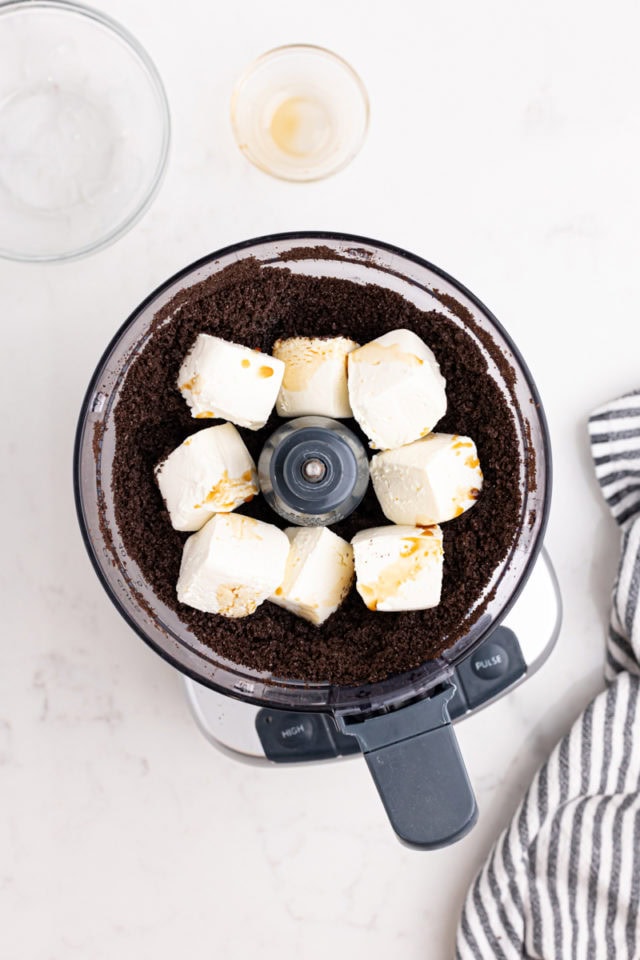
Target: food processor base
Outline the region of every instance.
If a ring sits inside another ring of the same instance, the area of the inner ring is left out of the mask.
[[[449,714],[455,724],[508,693],[535,673],[552,651],[560,630],[562,607],[557,579],[548,554],[544,547],[523,590],[505,619],[475,651],[455,668],[452,679],[458,689],[449,704]],[[339,732],[330,714],[303,713],[258,707],[216,692],[185,677],[187,698],[194,717],[203,734],[213,745],[237,759],[262,763],[283,763],[324,761],[361,753],[356,738]]]

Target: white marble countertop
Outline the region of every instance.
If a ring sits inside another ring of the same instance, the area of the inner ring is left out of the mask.
[[[0,674],[0,952],[8,960],[152,960],[353,957],[443,960],[451,956],[456,918],[466,887],[543,756],[602,683],[603,634],[617,550],[617,531],[603,508],[590,469],[584,418],[592,407],[639,384],[637,307],[640,291],[637,257],[639,124],[637,51],[640,11],[630,0],[609,7],[581,2],[419,4],[408,0],[328,0],[314,7],[291,0],[230,2],[114,0],[99,3],[137,35],[156,61],[166,83],[175,129],[168,176],[149,214],[115,246],[80,262],[39,267],[0,261],[0,313],[3,331],[1,500],[4,526],[2,570],[4,620]],[[90,566],[77,528],[72,498],[71,461],[75,421],[88,377],[112,332],[151,289],[183,265],[225,244],[277,230],[337,229],[391,241],[435,262],[471,288],[508,327],[536,377],[549,417],[555,456],[555,491],[547,543],[558,572],[565,605],[564,629],[554,653],[539,673],[509,697],[457,728],[482,812],[474,832],[455,846],[432,854],[411,853],[395,841],[362,761],[263,770],[233,762],[210,748],[189,717],[179,676],[132,634],[103,592]],[[371,96],[372,122],[365,148],[348,170],[322,183],[298,186],[272,180],[249,165],[233,145],[227,106],[233,81],[255,54],[297,39],[322,44],[344,55],[361,72]]]

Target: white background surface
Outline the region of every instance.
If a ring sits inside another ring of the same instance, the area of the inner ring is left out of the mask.
[[[2,442],[1,467],[3,620],[0,689],[0,956],[9,960],[130,960],[361,957],[450,958],[457,915],[468,884],[540,761],[601,684],[604,627],[617,550],[617,532],[602,505],[590,470],[584,418],[592,407],[640,384],[638,319],[639,130],[637,44],[640,16],[636,3],[523,2],[437,3],[326,0],[322,3],[118,0],[100,5],[127,26],[151,52],[165,81],[172,111],[174,137],[167,179],[150,213],[116,246],[81,262],[47,267],[0,262]],[[228,760],[209,747],[189,718],[179,676],[132,635],[98,585],[79,538],[72,501],[71,460],[75,421],[88,377],[112,332],[151,289],[189,261],[228,243],[269,232],[305,228],[350,231],[396,243],[431,260],[456,276],[488,304],[511,332],[535,375],[547,410],[555,451],[555,493],[547,543],[559,573],[566,618],[558,648],[539,674],[511,696],[457,729],[481,808],[479,826],[459,845],[430,855],[410,852],[395,842],[362,762],[351,761],[326,767],[257,770]],[[337,50],[358,68],[370,92],[373,119],[365,148],[348,170],[321,184],[297,186],[271,180],[248,164],[234,146],[227,116],[233,81],[255,54],[293,40],[315,42]]]

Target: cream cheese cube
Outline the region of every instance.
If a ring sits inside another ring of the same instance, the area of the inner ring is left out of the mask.
[[[232,424],[226,423],[203,430],[189,437],[155,468],[156,479],[175,530],[190,531],[199,530],[214,513],[231,511],[243,503],[251,500],[259,491],[256,467],[239,433]]]
[[[204,612],[218,614],[230,618],[241,618],[252,614],[261,603],[273,593],[284,577],[290,542],[286,535],[276,526],[234,513],[216,515],[206,523],[202,529],[188,538],[184,545],[177,589],[178,601]]]
[[[391,525],[363,530],[352,539],[356,576],[356,589],[369,609],[374,611],[393,612],[426,609],[439,605],[441,595],[443,568],[442,530],[437,526],[423,527]]]
[[[305,415],[321,415],[333,418],[349,418],[353,416],[349,400],[347,382],[347,355],[359,346],[356,342],[344,337],[326,338],[294,337],[275,341],[272,349],[273,355],[285,363],[285,371],[276,406],[277,412],[281,417],[295,417]]]
[[[409,330],[399,329],[386,334],[348,354],[348,392],[353,415],[368,438],[373,449],[392,449],[409,443],[429,433],[446,412],[446,383],[433,352],[418,336]]]
[[[354,576],[353,550],[350,544],[325,527],[295,527],[284,530],[291,544],[283,581],[269,598],[271,602],[316,625],[324,623],[330,615],[336,611],[345,598],[350,588]]]
[[[272,412],[280,388],[285,367],[282,361],[253,349],[206,334],[200,334],[182,365],[178,377],[178,388],[189,405],[194,418],[219,418],[256,431],[264,425]]]
[[[385,516],[395,524],[427,525],[445,522],[460,515],[474,505],[482,489],[483,477],[475,445],[470,437],[433,433],[424,438],[401,448],[380,453],[371,459],[370,470],[373,486]]]

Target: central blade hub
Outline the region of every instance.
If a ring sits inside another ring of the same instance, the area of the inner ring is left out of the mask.
[[[309,416],[288,421],[275,431],[264,446],[258,465],[258,470],[261,489],[268,503],[278,514],[296,525],[326,525],[337,522],[350,514],[360,503],[366,491],[369,478],[369,466],[365,450],[360,440],[340,422],[324,417]]]

